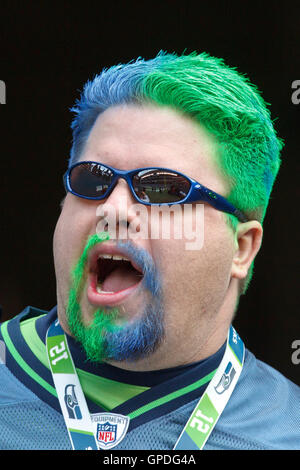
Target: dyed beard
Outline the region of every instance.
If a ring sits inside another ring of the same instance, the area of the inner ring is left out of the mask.
[[[164,316],[161,289],[158,273],[151,258],[146,251],[141,249],[137,250],[130,242],[119,242],[118,247],[126,249],[129,256],[143,268],[143,274],[142,287],[150,292],[152,301],[146,305],[144,310],[135,321],[121,326],[114,323],[119,314],[118,308],[102,309],[96,309],[92,322],[87,326],[83,324],[81,309],[79,303],[83,288],[89,251],[97,244],[109,239],[108,233],[104,233],[100,235],[95,234],[89,238],[83,253],[71,274],[71,284],[66,314],[69,328],[71,333],[82,346],[88,360],[99,363],[105,360],[124,361],[134,361],[148,356],[156,350],[164,336],[164,329],[163,322]]]

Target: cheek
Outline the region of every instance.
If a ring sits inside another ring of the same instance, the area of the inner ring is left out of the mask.
[[[62,279],[65,275],[65,266],[69,264],[69,260],[71,257],[71,249],[72,243],[69,242],[70,238],[68,230],[68,225],[66,224],[62,214],[61,214],[57,222],[55,229],[53,240],[53,246],[54,262],[57,280]]]
[[[211,213],[208,211],[205,218],[205,225],[201,228],[197,228],[194,217],[190,222],[191,232],[201,243],[195,244],[193,249],[187,249],[187,245],[191,246],[191,241],[186,238],[179,240],[168,240],[152,241],[153,248],[153,252],[156,253],[157,263],[162,274],[163,284],[166,299],[173,299],[173,303],[179,303],[190,302],[202,302],[204,298],[208,299],[225,293],[230,280],[230,275],[234,249],[234,242],[229,230],[219,214],[215,211]]]
[[[72,266],[72,265],[80,255],[85,238],[88,234],[86,233],[88,224],[81,220],[76,212],[67,210],[68,209],[64,207],[57,222],[53,239],[53,247],[55,268],[57,273],[61,277],[67,276]]]
[[[63,207],[55,229],[53,245],[54,247],[54,255],[59,254],[63,259],[68,258],[75,258],[80,256],[86,241],[90,235],[96,233],[97,216],[96,213],[97,207],[94,201],[90,203],[68,194]]]

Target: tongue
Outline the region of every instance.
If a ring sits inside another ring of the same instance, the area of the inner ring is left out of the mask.
[[[107,292],[117,292],[123,290],[136,284],[141,280],[141,275],[137,271],[133,270],[129,270],[125,267],[118,267],[109,274],[105,279],[102,285],[102,291]]]

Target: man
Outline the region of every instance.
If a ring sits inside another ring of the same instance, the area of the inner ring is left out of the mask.
[[[5,449],[282,449],[300,449],[300,389],[250,353],[231,325],[240,295],[246,291],[262,238],[262,225],[271,190],[280,165],[281,140],[277,137],[267,108],[256,88],[242,75],[206,53],[183,56],[161,53],[150,61],[139,60],[105,70],[86,86],[74,109],[73,142],[69,164],[64,180],[67,193],[54,234],[54,255],[57,284],[57,307],[48,313],[30,307],[1,327],[2,357],[0,388],[0,448]],[[190,248],[190,233],[199,234],[200,245]],[[161,222],[167,213],[169,224],[168,237]]]

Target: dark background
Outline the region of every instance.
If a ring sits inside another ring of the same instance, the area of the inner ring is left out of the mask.
[[[59,210],[59,204],[64,194],[61,177],[66,168],[71,139],[69,108],[73,105],[84,82],[105,67],[138,57],[151,58],[161,49],[176,53],[202,51],[224,58],[225,62],[247,75],[262,90],[264,99],[271,104],[271,111],[279,134],[285,141],[282,168],[273,192],[265,222],[263,247],[256,260],[254,278],[246,296],[242,298],[235,326],[247,345],[257,356],[300,385],[300,366],[292,363],[292,341],[300,340],[299,315],[299,235],[299,125],[300,107],[291,103],[292,81],[300,79],[300,9],[295,2],[249,3],[183,1],[139,2],[130,1],[82,2],[80,6],[77,2],[6,2],[1,0],[0,79],[6,82],[7,104],[0,107],[1,140],[1,237],[0,300],[3,310],[2,319],[11,318],[28,305],[49,309],[56,303],[55,280],[52,256],[52,236]]]

